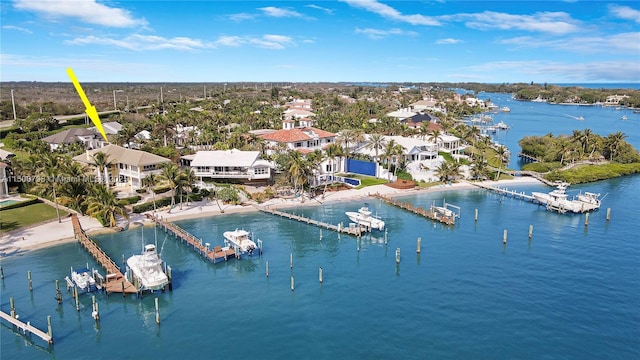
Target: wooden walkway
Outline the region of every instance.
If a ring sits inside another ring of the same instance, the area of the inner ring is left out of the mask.
[[[185,242],[193,248],[197,253],[206,258],[206,259],[215,263],[228,260],[230,258],[239,258],[239,254],[236,253],[234,249],[224,249],[220,246],[211,247],[207,242],[203,244],[203,240],[196,237],[185,230],[174,224],[151,214],[147,213],[146,217],[154,221],[157,225],[162,227],[165,232],[170,232],[178,239],[182,242]]]
[[[336,225],[331,224],[315,220],[301,216],[292,214],[274,209],[261,207],[257,207],[260,211],[271,214],[286,218],[300,222],[309,224],[313,225],[333,231],[350,235],[358,237],[367,232],[369,229],[362,226],[354,226],[344,227],[340,224]]]
[[[53,340],[51,328],[50,327],[47,333],[35,327],[28,322],[25,323],[0,310],[0,317],[5,320],[14,325],[25,334],[30,333],[34,334],[39,337],[45,341],[49,344],[53,344]]]
[[[106,283],[102,285],[107,294],[110,293],[123,293],[123,295],[129,293],[138,293],[138,289],[126,279],[125,275],[120,272],[120,269],[114,261],[92,240],[88,237],[82,228],[78,218],[77,214],[72,214],[72,221],[75,237],[79,242],[94,258],[105,270],[107,274],[106,279]]]
[[[532,195],[528,195],[523,192],[518,192],[504,188],[500,188],[488,185],[480,184],[481,183],[468,182],[468,184],[476,186],[504,196],[511,197],[531,202],[538,202]]]
[[[377,193],[370,195],[381,200],[388,204],[395,206],[426,218],[432,220],[448,225],[455,225],[455,220],[456,216],[446,216],[439,212],[434,210],[432,206],[429,210],[419,207],[415,207],[411,204],[407,202],[402,202],[394,200],[389,197]]]

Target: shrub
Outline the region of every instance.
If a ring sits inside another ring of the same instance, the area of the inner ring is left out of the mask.
[[[13,204],[5,206],[0,208],[0,211],[13,209],[22,207],[42,202],[42,201],[37,198],[31,198],[31,199]]]
[[[122,205],[127,205],[134,204],[140,201],[141,200],[141,196],[138,195],[134,196],[120,199],[119,198],[118,203]]]

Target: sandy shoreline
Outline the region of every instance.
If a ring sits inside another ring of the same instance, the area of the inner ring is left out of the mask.
[[[401,190],[382,185],[372,186],[357,190],[351,189],[328,193],[324,198],[306,199],[302,202],[298,199],[271,199],[261,204],[241,205],[217,205],[215,201],[202,201],[183,205],[182,210],[178,205],[171,210],[163,209],[156,210],[156,215],[168,220],[174,221],[237,213],[256,212],[258,207],[285,208],[304,206],[317,206],[328,203],[365,199],[376,193],[391,197],[412,194],[450,191],[477,188],[466,181],[449,185],[442,185],[424,189],[413,189]],[[75,241],[70,217],[62,219],[61,223],[51,222],[41,225],[17,230],[2,234],[0,241],[0,257],[20,255],[28,251]],[[79,218],[83,228],[89,235],[114,232],[117,230],[103,228],[94,218],[83,216]],[[498,186],[512,186],[532,184],[541,184],[538,180],[528,177],[520,177],[512,180],[488,181],[483,183]],[[130,224],[129,228],[151,225],[151,221],[141,214],[131,214]]]

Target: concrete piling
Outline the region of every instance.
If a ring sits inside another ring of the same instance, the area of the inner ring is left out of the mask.
[[[421,253],[421,237],[418,237],[417,240],[417,244],[416,253]]]

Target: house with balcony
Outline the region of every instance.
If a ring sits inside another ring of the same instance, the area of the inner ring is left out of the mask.
[[[199,151],[193,155],[183,156],[183,164],[189,166],[197,177],[202,181],[206,179],[219,181],[223,180],[235,182],[268,183],[271,178],[271,172],[272,164],[268,161],[261,159],[259,151],[244,151],[233,149],[231,150],[207,151]]]
[[[64,146],[76,143],[81,143],[85,149],[94,149],[102,147],[105,142],[102,136],[95,130],[83,128],[71,128],[51,135],[41,139],[50,146],[50,151],[61,150]]]
[[[171,160],[154,154],[139,150],[130,149],[119,146],[113,144],[109,144],[101,148],[92,150],[87,150],[85,154],[77,155],[73,160],[89,166],[94,169],[97,179],[99,170],[93,165],[95,162],[94,155],[100,152],[107,154],[111,165],[108,170],[111,185],[128,187],[132,190],[136,190],[143,187],[142,180],[150,174],[161,174],[161,165],[171,162]]]
[[[296,127],[294,120],[284,120],[281,130],[276,131],[259,136],[267,142],[266,153],[270,155],[276,153],[279,149],[286,150],[294,150],[305,154],[313,151],[317,149],[321,150],[330,144],[336,142],[336,134],[310,126],[310,120],[306,119],[300,119],[300,126]]]

